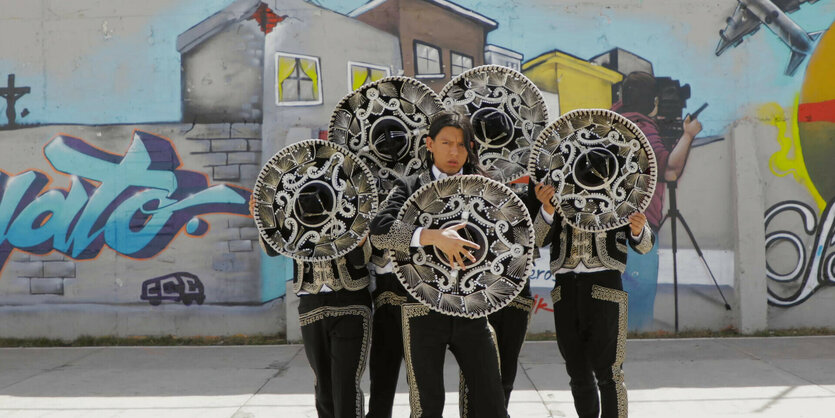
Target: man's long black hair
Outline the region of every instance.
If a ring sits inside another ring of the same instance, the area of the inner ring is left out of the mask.
[[[453,111],[443,111],[435,114],[429,128],[428,137],[435,141],[438,134],[444,127],[453,127],[461,130],[463,133],[464,146],[467,153],[467,159],[463,166],[462,174],[471,174],[486,175],[485,170],[480,166],[474,140],[474,131],[469,119],[467,116]],[[432,153],[426,150],[424,162],[426,168],[430,170],[434,163]]]

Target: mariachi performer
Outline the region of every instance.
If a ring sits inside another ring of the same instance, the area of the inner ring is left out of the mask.
[[[429,87],[415,79],[403,77],[388,77],[361,87],[348,95],[336,106],[328,130],[328,140],[344,145],[366,163],[374,175],[381,201],[394,186],[396,180],[406,178],[420,171],[422,166],[421,155],[426,153],[423,141],[433,116],[442,110],[440,99]],[[369,363],[370,381],[370,394],[368,418],[388,418],[392,416],[393,404],[403,358],[401,306],[412,299],[393,273],[387,250],[373,247],[370,268],[372,275],[371,287],[374,304],[372,341]]]
[[[531,147],[548,122],[547,107],[539,89],[521,73],[507,67],[495,65],[485,65],[466,71],[449,82],[440,92],[445,108],[451,109],[468,116],[474,129],[474,137],[480,166],[488,167],[487,176],[511,187],[524,202],[533,217],[540,205],[528,180],[527,166]],[[506,407],[509,402],[518,368],[518,356],[525,339],[533,306],[529,280],[526,280],[524,289],[509,305],[489,315],[488,320],[495,333],[500,359],[502,382]],[[462,410],[461,416],[474,416],[471,412]],[[466,388],[460,396],[467,397]],[[535,248],[534,257],[539,255]],[[463,404],[473,406],[468,401]]]
[[[369,224],[377,209],[377,194],[370,170],[355,156],[343,147],[320,140],[308,140],[290,145],[277,153],[262,169],[253,192],[253,212],[260,234],[262,246],[268,255],[284,254],[295,259],[294,290],[299,297],[299,318],[306,356],[315,375],[316,408],[319,417],[362,417],[364,413],[364,399],[360,386],[371,341],[371,298],[367,288],[369,281],[367,266],[370,256],[370,244],[367,239]]]
[[[621,278],[627,259],[627,244],[641,255],[652,249],[655,238],[648,226],[643,212],[649,203],[655,187],[657,168],[651,146],[641,131],[626,118],[606,109],[569,111],[547,128],[538,139],[531,154],[529,168],[532,178],[537,181],[536,194],[543,205],[535,220],[536,244],[540,246],[551,244],[551,271],[556,280],[552,293],[556,333],[559,350],[565,360],[575,407],[579,417],[627,417],[628,406],[622,366],[625,356],[628,305]]]
[[[454,354],[468,386],[467,402],[472,402],[474,416],[506,418],[507,414],[499,369],[498,356],[486,316],[507,304],[520,292],[532,268],[533,236],[532,224],[523,203],[506,187],[481,175],[473,146],[473,133],[467,117],[453,112],[444,112],[434,116],[426,141],[423,170],[418,174],[397,181],[371,226],[371,241],[376,247],[389,250],[394,272],[400,282],[419,303],[405,303],[401,310],[403,339],[410,391],[410,408],[413,417],[441,417],[444,404],[443,363],[447,347]]]

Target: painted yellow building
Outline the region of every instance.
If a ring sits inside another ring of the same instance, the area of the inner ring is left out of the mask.
[[[571,110],[583,108],[610,108],[613,103],[612,90],[613,85],[623,80],[623,75],[617,72],[575,57],[560,51],[555,50],[541,55],[524,63],[522,67],[522,73],[526,76],[544,92],[546,97],[556,95],[558,99],[558,109],[553,109],[553,104],[549,102],[549,113],[563,114]]]

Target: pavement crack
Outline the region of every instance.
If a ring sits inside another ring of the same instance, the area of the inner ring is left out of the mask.
[[[298,348],[296,352],[285,362],[276,361],[269,364],[265,369],[272,369],[277,370],[274,374],[265,380],[247,399],[235,412],[232,416],[232,418],[240,418],[249,417],[253,415],[241,411],[255,396],[262,392],[265,386],[270,383],[274,379],[279,377],[287,371],[290,367],[290,365],[303,350],[303,346]]]
[[[547,405],[547,404],[535,382],[533,380],[528,373],[528,369],[523,365],[519,362],[517,362],[517,367],[520,368],[525,376],[531,384],[535,391],[543,406],[548,412],[548,417],[553,417],[553,415]]]
[[[70,367],[74,363],[84,359],[92,355],[102,351],[105,348],[96,348],[76,358],[73,358],[53,367],[46,369],[40,369],[35,373],[21,380],[8,384],[4,386],[0,387],[0,391],[6,390],[8,388],[24,382],[38,376],[43,374],[61,370]]]
[[[792,371],[786,369],[765,358],[759,356],[741,347],[729,344],[717,338],[717,343],[721,344],[732,349],[734,349],[744,354],[752,359],[762,362],[780,371],[812,385],[830,393],[835,393],[833,390],[817,382],[808,379]]]

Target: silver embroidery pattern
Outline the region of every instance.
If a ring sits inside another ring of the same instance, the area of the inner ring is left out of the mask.
[[[623,273],[626,267],[625,264],[619,261],[615,258],[609,255],[606,244],[607,234],[606,232],[601,232],[596,234],[595,238],[596,240],[598,256],[602,265],[610,269],[619,271],[619,272]],[[625,260],[626,253],[624,251],[622,254]]]
[[[463,372],[459,371],[459,413],[461,418],[468,418],[470,410],[469,399],[469,389],[466,383]],[[491,339],[496,354],[498,371],[501,371],[501,358],[499,352],[497,334],[492,326],[488,321],[487,326],[491,335]]]
[[[488,167],[488,175],[495,180],[505,183],[526,175],[531,146],[548,122],[547,107],[540,91],[532,82],[521,73],[507,67],[495,65],[485,65],[468,70],[454,78],[444,86],[440,93],[445,107],[469,117],[478,143],[478,159],[481,166]]]
[[[545,243],[549,234],[550,234],[552,225],[546,222],[540,210],[537,215],[533,226],[535,234],[536,244],[537,247],[542,247],[546,245]]]
[[[371,219],[377,214],[377,190],[374,184],[374,178],[368,167],[345,147],[322,140],[311,139],[289,145],[274,155],[260,171],[252,195],[252,211],[257,228],[264,241],[277,252],[296,259],[313,262],[338,258],[351,251],[368,231]]]
[[[528,211],[519,197],[503,184],[478,175],[461,175],[442,179],[423,186],[410,196],[398,213],[398,220],[392,228],[406,231],[398,240],[400,245],[395,245],[395,231],[385,235],[390,241],[382,243],[392,250],[390,256],[394,266],[393,272],[411,295],[434,310],[444,314],[472,318],[487,316],[506,305],[521,292],[533,267],[534,232]],[[469,262],[466,269],[453,268],[444,254],[435,247],[410,247],[411,233],[417,227],[439,229],[450,227],[462,223],[467,225],[457,233],[479,245],[479,249],[469,249],[476,261]]]
[[[603,236],[605,240],[605,233],[599,235],[584,231],[572,227],[572,247],[566,256],[565,260],[561,267],[566,268],[575,268],[581,263],[590,268],[594,268],[603,267],[604,265],[599,258],[594,256],[594,244],[593,239]]]
[[[347,268],[346,259],[343,257],[333,261],[303,262],[296,259],[297,271],[298,273],[293,286],[294,292],[304,291],[313,294],[318,294],[324,285],[335,291],[345,289],[353,291],[362,289],[368,286],[370,282],[370,276],[366,275],[356,280],[352,278]],[[303,281],[304,276],[302,272],[312,272],[312,281]],[[333,271],[332,262],[337,262],[337,273]]]
[[[565,260],[567,251],[567,230],[565,221],[561,220],[562,224],[562,228],[559,237],[559,251],[558,255],[556,259],[551,259],[550,266],[552,273],[554,273],[561,268]],[[551,241],[552,249],[554,244]]]
[[[513,308],[521,310],[530,314],[533,309],[534,303],[533,299],[528,298],[521,295],[519,295],[511,301],[508,305],[508,307],[513,307]]]
[[[555,286],[553,290],[550,293],[552,301],[552,305],[554,305],[561,300],[561,286]]]
[[[635,124],[617,113],[603,109],[580,109],[568,112],[547,127],[537,139],[529,157],[528,171],[535,183],[543,182],[556,186],[554,202],[563,217],[575,228],[592,232],[610,230],[629,224],[628,217],[632,212],[643,212],[648,206],[656,186],[658,169],[655,155],[647,138]]]
[[[400,306],[407,302],[407,297],[398,295],[396,293],[389,291],[385,291],[378,295],[374,300],[374,306],[379,307],[385,305]]]
[[[461,418],[467,418],[469,415],[469,397],[468,399],[469,390],[466,384],[463,372],[459,370],[459,414]]]
[[[397,179],[402,179],[420,171],[427,152],[423,140],[434,116],[443,109],[440,97],[424,83],[412,78],[395,76],[385,78],[363,86],[345,96],[337,105],[332,115],[328,130],[328,140],[346,146],[368,165],[378,182],[378,188],[383,192],[390,190]]]
[[[353,291],[362,289],[366,287],[370,284],[370,275],[367,274],[359,279],[353,279],[347,267],[346,258],[341,258],[336,260],[340,285],[338,287]]]
[[[627,251],[626,239],[626,232],[622,231],[617,231],[615,237],[616,237],[615,242],[616,248],[620,251],[624,253],[628,252]]]
[[[642,233],[641,239],[639,243],[633,247],[637,253],[641,254],[645,254],[649,252],[653,247],[652,236],[652,232],[648,225],[645,223]]]
[[[622,368],[625,359],[627,330],[628,322],[628,294],[624,291],[605,287],[597,285],[592,285],[591,297],[595,299],[617,303],[618,307],[618,326],[616,356],[612,368],[613,378],[616,388],[618,408],[618,417],[623,418],[627,418],[628,408],[628,403],[626,386],[624,380],[624,374]]]
[[[382,268],[386,266],[389,261],[389,257],[388,252],[390,250],[383,250],[381,255],[373,255],[372,253],[371,261],[374,265]],[[371,237],[371,242],[375,242],[375,238]]]
[[[361,377],[364,372],[366,365],[371,343],[371,311],[369,307],[362,305],[350,305],[343,307],[339,307],[323,306],[301,315],[299,319],[301,326],[306,326],[323,319],[327,317],[337,317],[347,315],[356,315],[362,318],[363,335],[362,339],[360,357],[355,377],[355,391],[357,395],[356,404],[356,411],[357,417],[364,417],[364,399],[360,385]]]
[[[412,238],[417,227],[414,225],[407,224],[399,220],[395,220],[391,226],[388,233],[380,235],[371,235],[372,243],[378,248],[388,250],[398,250],[403,251],[404,248],[409,248]]]
[[[402,305],[401,310],[402,333],[404,352],[404,356],[407,368],[407,382],[410,388],[409,399],[411,412],[410,416],[416,418],[422,416],[422,410],[419,393],[412,364],[412,357],[410,327],[410,319],[416,317],[428,315],[430,311],[427,306],[417,303],[407,303]]]

